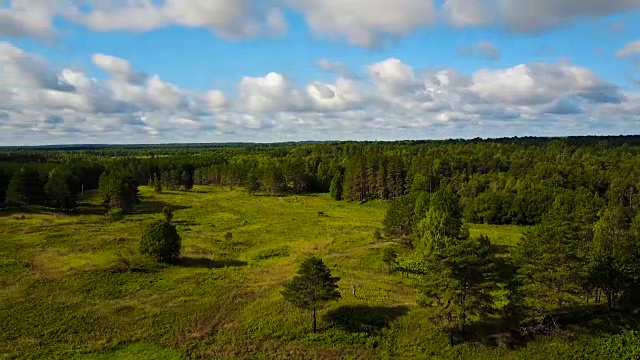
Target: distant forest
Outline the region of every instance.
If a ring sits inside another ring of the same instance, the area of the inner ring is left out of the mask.
[[[634,214],[639,208],[640,136],[610,137],[520,138],[430,141],[251,144],[121,145],[92,145],[22,148],[3,148],[0,152],[0,202],[1,206],[46,205],[73,210],[77,193],[98,188],[101,176],[115,174],[132,184],[189,190],[195,185],[216,185],[246,187],[248,191],[274,194],[329,193],[337,200],[364,202],[377,199],[392,200],[415,191],[435,192],[442,186],[449,186],[456,195],[463,210],[465,221],[498,224],[534,225],[539,223],[556,198],[569,192],[578,192],[603,205],[621,204]],[[69,199],[55,199],[53,185],[62,189]]]

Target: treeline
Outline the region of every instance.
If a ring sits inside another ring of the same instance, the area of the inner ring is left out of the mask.
[[[432,142],[286,144],[278,146],[254,145],[242,147],[221,147],[112,149],[106,148],[79,151],[49,150],[10,151],[4,154],[0,163],[0,203],[9,205],[51,202],[52,197],[44,190],[52,171],[58,167],[57,176],[67,179],[69,191],[75,194],[81,189],[96,189],[101,172],[117,172],[129,176],[139,185],[148,185],[169,190],[189,190],[195,185],[243,186],[249,191],[281,195],[288,193],[330,193],[335,199],[362,202],[379,199],[392,200],[416,191],[436,192],[444,178],[458,199],[465,221],[498,224],[538,225],[557,197],[569,190],[587,192],[596,202],[621,203],[636,211],[640,205],[638,198],[640,171],[639,148],[628,144],[635,144],[635,138],[600,138],[595,137],[558,140],[533,139],[513,139]],[[619,145],[625,139],[629,141]]]

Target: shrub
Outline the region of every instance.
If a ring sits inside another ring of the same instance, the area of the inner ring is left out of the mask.
[[[174,225],[164,221],[159,221],[149,224],[144,230],[140,245],[140,252],[144,255],[150,256],[161,262],[170,263],[179,257],[181,249],[181,239]]]
[[[397,253],[394,248],[388,247],[383,250],[383,254],[382,259],[385,264],[386,264],[388,273],[392,273],[393,272],[397,263],[398,254]]]
[[[110,222],[117,222],[123,220],[125,216],[125,211],[121,208],[113,208],[106,213],[107,220]]]
[[[168,207],[164,207],[162,211],[164,219],[165,222],[169,223],[172,221],[174,214],[173,216],[173,211]]]

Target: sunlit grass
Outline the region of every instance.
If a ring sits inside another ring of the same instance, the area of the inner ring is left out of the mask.
[[[6,358],[81,359],[281,358],[361,358],[438,358],[443,359],[542,358],[544,342],[533,342],[526,348],[511,352],[468,342],[450,350],[446,338],[429,320],[428,311],[417,306],[417,294],[407,279],[398,274],[388,274],[382,259],[383,248],[396,245],[386,240],[374,240],[374,231],[381,226],[387,205],[384,201],[360,204],[334,201],[327,195],[274,197],[250,195],[242,191],[221,187],[196,187],[193,192],[165,192],[157,195],[149,188],[141,187],[142,203],[137,213],[115,223],[107,222],[95,196],[90,193],[84,198],[77,215],[62,215],[42,209],[0,214],[0,354]],[[310,314],[297,310],[285,302],[280,293],[282,284],[293,276],[300,261],[311,253],[321,256],[335,275],[341,277],[339,284],[342,299],[321,312],[318,335],[310,334]],[[160,218],[163,206],[174,208],[174,221],[183,240],[182,260],[175,266],[157,264],[138,254],[138,244],[144,225]],[[363,309],[365,317],[375,318],[383,312],[390,316],[376,333],[356,333],[337,326],[326,318],[330,312],[345,307]],[[488,235],[496,246],[513,247],[519,240],[524,228],[507,226],[471,225],[469,233]],[[555,354],[571,354],[571,346],[561,342]],[[132,268],[128,272],[123,260]]]

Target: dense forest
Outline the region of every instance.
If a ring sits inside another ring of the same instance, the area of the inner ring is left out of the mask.
[[[125,214],[134,212],[140,200],[138,186],[151,186],[158,193],[167,190],[191,191],[195,185],[211,185],[245,189],[249,193],[283,196],[288,194],[329,193],[334,200],[362,203],[379,200],[390,202],[382,229],[376,236],[397,242],[400,249],[384,253],[388,271],[413,279],[423,306],[433,309],[433,320],[448,335],[452,345],[461,340],[471,320],[489,316],[505,320],[521,336],[558,331],[564,322],[604,313],[618,313],[621,325],[640,310],[640,137],[542,138],[361,143],[351,142],[261,145],[257,144],[168,146],[91,146],[87,147],[5,148],[0,155],[0,203],[7,212],[30,206],[42,206],[73,215],[81,193],[97,189],[106,211],[116,209]],[[527,225],[525,237],[508,258],[501,257],[489,238],[469,236],[468,224]]]

